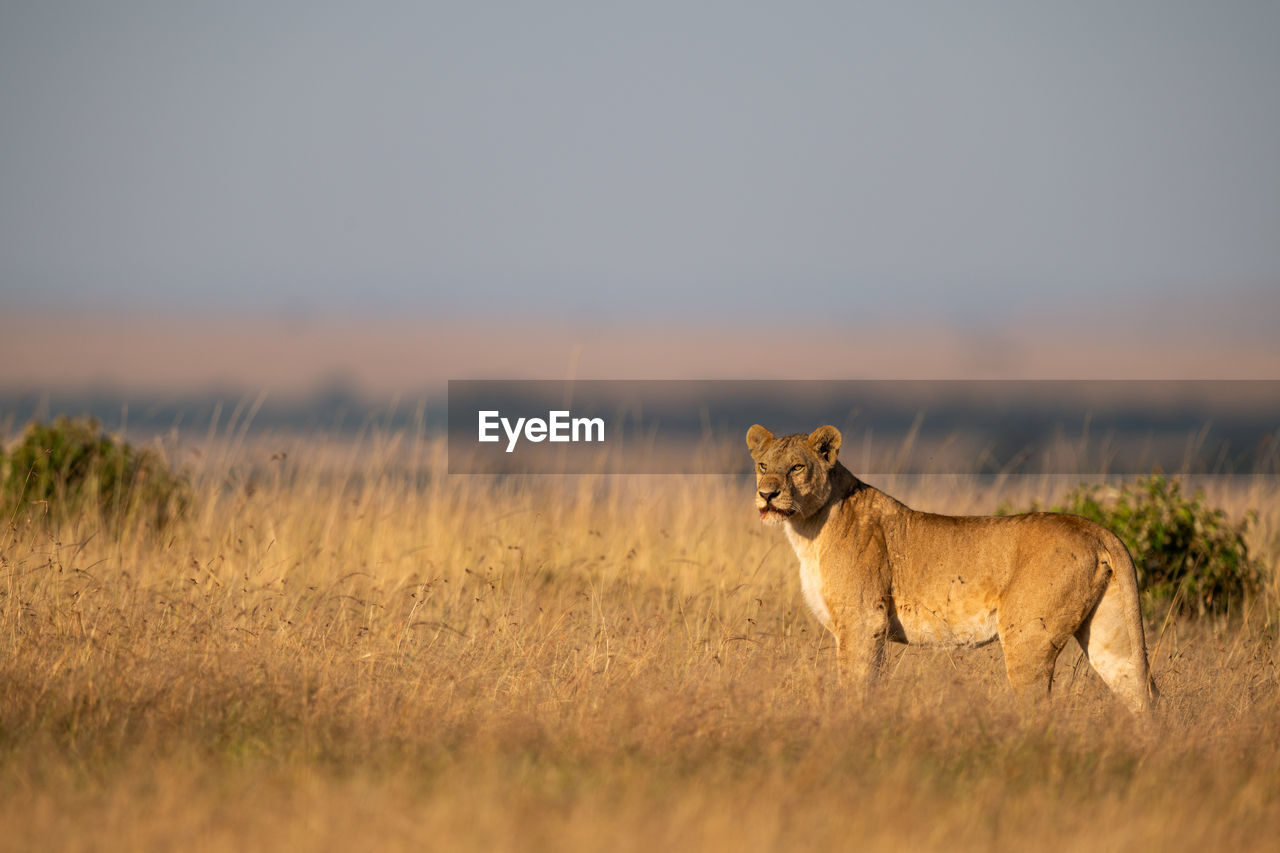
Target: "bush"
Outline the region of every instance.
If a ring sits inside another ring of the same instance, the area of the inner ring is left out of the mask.
[[[31,423],[7,455],[0,449],[0,507],[6,520],[36,508],[50,520],[59,521],[87,512],[96,512],[113,527],[141,514],[144,521],[161,529],[186,511],[190,502],[190,487],[185,477],[173,473],[154,450],[139,450],[122,440],[104,434],[96,420],[60,417],[52,423]]]
[[[1082,485],[1070,492],[1064,503],[1049,510],[1079,515],[1104,525],[1119,536],[1135,561],[1139,584],[1150,602],[1172,604],[1180,589],[1189,613],[1200,615],[1226,612],[1231,601],[1239,602],[1260,587],[1261,563],[1249,554],[1245,538],[1251,515],[1233,525],[1223,510],[1209,506],[1201,490],[1187,498],[1179,480],[1156,473],[1115,489]]]

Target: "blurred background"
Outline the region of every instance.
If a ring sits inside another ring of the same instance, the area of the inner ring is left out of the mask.
[[[1280,5],[1265,3],[731,3],[345,4],[304,2],[181,4],[123,1],[0,4],[0,409],[9,414],[82,408],[173,414],[185,401],[258,394],[311,406],[439,395],[447,378],[1275,378],[1280,375],[1280,84]]]

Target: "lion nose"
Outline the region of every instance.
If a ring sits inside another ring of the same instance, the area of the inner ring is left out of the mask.
[[[780,494],[780,489],[775,489],[770,491],[760,490],[758,493],[765,501],[767,503]]]

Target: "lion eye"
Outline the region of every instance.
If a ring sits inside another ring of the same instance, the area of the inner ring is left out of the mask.
[[[759,471],[763,472],[766,471],[766,465],[764,462],[760,462],[759,464],[758,462],[758,467]]]
[[[804,470],[805,466],[804,464],[797,463],[791,467],[792,472],[798,472]]]

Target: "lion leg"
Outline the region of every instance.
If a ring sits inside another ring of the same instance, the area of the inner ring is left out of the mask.
[[[883,611],[873,615],[852,621],[839,620],[835,626],[834,632],[837,644],[837,657],[838,677],[841,683],[865,690],[883,671],[888,630],[888,623]]]
[[[1021,704],[1035,704],[1046,701],[1050,694],[1056,660],[1066,640],[1055,637],[1041,619],[1034,619],[1030,621],[1010,625],[1002,621],[997,628],[1005,660],[1007,676],[1014,693]]]
[[[1118,583],[1112,580],[1094,611],[1084,622],[1075,635],[1092,667],[1115,694],[1135,713],[1150,711],[1149,676],[1145,648],[1135,648],[1130,622],[1139,617],[1127,611]]]

